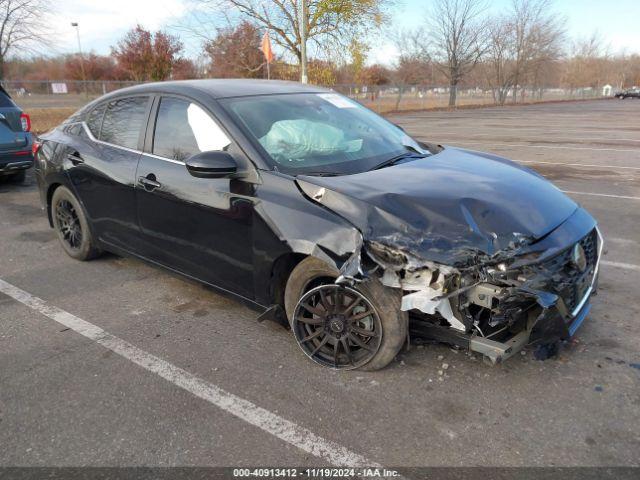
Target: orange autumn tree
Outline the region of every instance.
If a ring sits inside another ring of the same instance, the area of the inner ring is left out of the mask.
[[[177,37],[158,31],[154,35],[140,25],[129,31],[116,47],[112,47],[112,54],[121,69],[127,72],[132,80],[141,81],[153,80],[158,81],[170,78],[173,68],[180,59],[180,54],[183,49],[183,45]]]

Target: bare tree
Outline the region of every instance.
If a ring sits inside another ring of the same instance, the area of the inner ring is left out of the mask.
[[[552,10],[550,0],[512,0],[511,11],[504,15],[489,20],[488,29],[489,38],[486,59],[488,65],[487,78],[496,102],[501,105],[505,103],[508,93],[512,92],[514,103],[517,98],[517,91],[526,79],[537,87],[542,80],[541,74],[549,69],[549,64],[559,59],[562,51],[561,44],[564,37],[563,19]]]
[[[449,81],[450,90],[449,107],[455,106],[458,86],[461,81],[476,65],[485,51],[485,23],[482,18],[487,4],[482,0],[435,0],[432,10],[428,12],[426,20],[429,26],[433,52],[432,56]]]
[[[551,9],[551,0],[513,0],[511,19],[514,37],[515,55],[513,86],[512,90],[514,103],[517,97],[517,90],[521,81],[542,63],[555,60],[561,55],[561,43],[565,35],[564,26],[564,19]]]
[[[571,47],[571,55],[566,65],[566,69],[564,79],[566,83],[572,91],[578,88],[588,87],[595,88],[604,84],[604,79],[611,70],[610,59],[608,48],[598,33],[594,32],[590,37],[583,39],[576,40]]]
[[[13,54],[26,53],[38,53],[36,49],[45,42],[49,30],[46,21],[46,14],[48,10],[48,0],[0,0],[0,78],[4,77],[6,59]]]
[[[398,110],[404,91],[405,85],[415,85],[427,83],[424,80],[432,80],[433,74],[432,67],[426,39],[427,35],[423,28],[392,30],[388,35],[399,53],[391,78],[397,89],[397,93],[395,109]],[[416,88],[416,95],[419,93]]]
[[[493,93],[494,103],[502,105],[505,103],[508,93],[514,82],[513,38],[513,32],[512,23],[505,17],[494,18],[489,24],[488,31],[489,38],[485,63],[487,68],[484,69],[487,75],[487,81]]]
[[[305,16],[307,41],[315,45],[319,53],[348,54],[354,39],[364,37],[372,27],[379,27],[387,18],[386,10],[395,0],[306,0]],[[273,41],[300,62],[302,57],[301,46],[301,17],[300,12],[301,0],[194,0],[199,7],[198,29],[211,31],[211,22],[206,17],[214,18],[220,15],[220,11],[237,11],[245,19],[257,26],[268,30],[272,35]],[[201,37],[203,33],[195,33]]]

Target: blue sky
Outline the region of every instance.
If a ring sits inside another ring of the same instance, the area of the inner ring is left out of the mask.
[[[189,0],[57,0],[53,7],[54,24],[57,30],[58,48],[43,53],[75,52],[77,48],[75,32],[69,25],[73,20],[79,22],[84,51],[92,50],[98,53],[108,53],[110,46],[115,44],[124,33],[138,22],[150,29],[163,28],[179,34],[175,27],[189,15]],[[640,53],[640,0],[619,0],[612,2],[601,0],[555,0],[554,11],[567,18],[567,30],[571,38],[588,37],[596,30],[612,52]],[[394,26],[413,28],[420,25],[424,17],[424,12],[430,4],[430,0],[401,0],[392,13]],[[384,62],[393,57],[395,53],[393,47],[382,38],[375,43],[382,46],[370,60]],[[184,37],[188,55],[196,55],[199,50],[199,40]],[[508,8],[509,0],[493,0],[490,9],[495,12]]]
[[[605,0],[555,0],[553,9],[566,18],[568,32],[573,37],[583,37],[590,36],[593,31],[599,31],[602,37],[610,43],[615,51],[626,47],[629,51],[634,50],[640,53],[640,0],[619,0],[609,2]],[[419,25],[423,16],[421,12],[428,8],[430,0],[404,0],[402,7],[398,8],[393,19],[399,24],[411,27]],[[510,0],[492,0],[490,10],[498,13],[509,8]]]

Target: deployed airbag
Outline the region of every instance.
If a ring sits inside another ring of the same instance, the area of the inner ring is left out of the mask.
[[[271,127],[268,133],[260,139],[261,145],[274,157],[281,157],[290,160],[303,160],[312,155],[327,155],[338,152],[358,152],[362,146],[362,139],[352,140],[346,140],[343,131],[325,123],[311,121],[304,119],[294,119],[277,121]]]

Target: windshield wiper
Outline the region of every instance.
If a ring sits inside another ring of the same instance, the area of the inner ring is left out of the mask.
[[[324,177],[327,177],[338,176],[343,175],[343,173],[335,172],[319,171],[317,172],[307,172],[300,174],[303,175]]]
[[[375,170],[391,166],[402,160],[411,159],[418,159],[425,158],[431,155],[425,154],[409,151],[402,154],[393,157],[369,169],[369,171]]]

